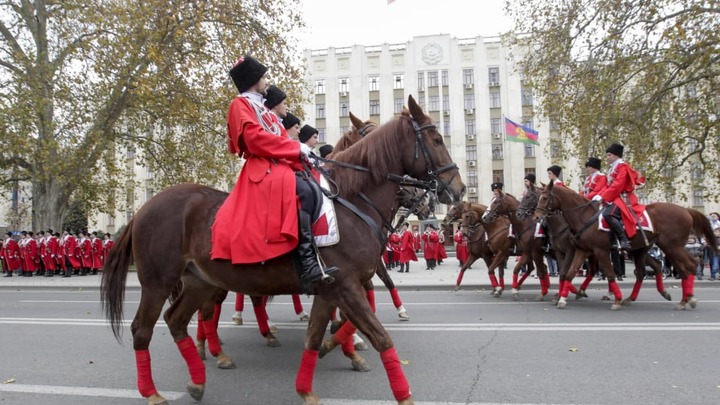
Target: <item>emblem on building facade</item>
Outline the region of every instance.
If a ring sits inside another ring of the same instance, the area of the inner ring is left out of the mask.
[[[436,64],[441,61],[442,57],[442,50],[441,46],[436,43],[429,43],[423,47],[421,53],[421,57],[423,61],[429,64]]]

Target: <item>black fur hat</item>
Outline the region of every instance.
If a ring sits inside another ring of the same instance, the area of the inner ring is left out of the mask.
[[[503,183],[499,182],[495,182],[491,184],[491,191],[494,191],[495,189],[502,190],[503,188]]]
[[[585,164],[585,167],[592,167],[597,169],[600,170],[601,166],[601,161],[599,158],[593,157],[589,157]]]
[[[313,135],[318,133],[317,129],[307,124],[300,129],[299,138],[300,142],[304,143],[312,137]]]
[[[555,176],[559,176],[561,172],[562,168],[560,166],[556,165],[551,165],[553,166],[548,167],[547,171],[548,171],[552,172]]]
[[[287,130],[291,128],[296,125],[300,125],[300,119],[288,111],[283,119],[282,117],[282,123],[285,129]]]
[[[264,103],[268,109],[272,109],[286,99],[287,95],[281,89],[274,85],[270,85],[266,91],[266,95]]]
[[[255,59],[248,55],[239,59],[233,66],[229,72],[229,74],[240,93],[242,93],[248,90],[260,80],[267,71],[267,67]]]
[[[329,154],[333,152],[334,147],[331,145],[328,144],[321,146],[319,149],[320,156],[323,158],[327,157]]]
[[[529,173],[523,178],[529,180],[531,184],[535,184],[536,180],[536,177],[534,173]]]
[[[622,158],[624,149],[624,146],[617,143],[613,143],[606,149],[606,153],[610,153],[619,157]]]

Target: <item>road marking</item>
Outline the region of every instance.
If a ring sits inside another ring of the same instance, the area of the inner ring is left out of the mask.
[[[364,400],[338,399],[330,399],[322,398],[321,400],[324,405],[396,405],[397,401]],[[414,401],[414,405],[547,405],[549,404],[531,403],[491,403],[469,402],[438,402]]]
[[[500,301],[502,300],[483,302],[415,302],[407,303],[408,307],[435,306],[475,305],[551,305],[549,299],[545,301]],[[20,300],[19,303],[67,303],[90,304],[99,304],[100,300]],[[668,300],[643,300],[634,302],[636,304],[669,304]],[[273,301],[270,306],[288,306],[295,305],[291,302],[281,302]],[[703,304],[720,303],[720,300],[703,300],[699,302]],[[377,302],[376,306],[392,306],[393,302]],[[234,302],[230,302],[226,300],[222,305],[234,307]],[[140,301],[134,301],[130,300],[123,303],[128,304],[139,304]],[[591,298],[582,300],[579,302],[590,302],[595,300]],[[312,305],[312,302],[307,302],[303,305]]]
[[[38,385],[10,384],[0,384],[0,392],[10,392],[19,393],[76,396],[99,397],[120,398],[139,399],[143,397],[136,390],[124,389],[98,388],[58,386]],[[187,394],[181,392],[163,391],[162,394],[165,398],[171,401],[180,399]]]
[[[553,332],[558,331],[575,331],[579,332],[598,331],[619,331],[623,332],[634,331],[720,331],[720,323],[716,322],[630,323],[617,323],[610,323],[512,323],[402,323],[384,324],[385,330],[398,332],[413,331],[442,332],[447,331],[463,332],[468,331],[499,331],[516,332],[539,331]],[[74,319],[52,318],[18,318],[0,317],[0,324],[45,325],[70,326],[108,326],[106,319]],[[274,323],[278,328],[288,330],[307,330],[307,324],[296,322],[279,322]],[[257,322],[247,322],[243,325],[236,325],[232,322],[219,322],[219,328],[248,329],[257,329]],[[125,319],[122,323],[124,327],[129,327],[132,321]],[[163,321],[159,321],[155,327],[167,327]]]

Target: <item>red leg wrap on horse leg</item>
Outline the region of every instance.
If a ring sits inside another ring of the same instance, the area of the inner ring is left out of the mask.
[[[504,277],[501,277],[499,280],[499,285],[504,291],[505,287],[505,284]]]
[[[541,293],[545,296],[548,292],[551,284],[549,275],[547,274],[540,280],[541,288]]]
[[[200,310],[198,310],[198,314],[197,339],[198,341],[202,341],[206,340],[206,334],[204,328],[203,322],[202,315]]]
[[[512,282],[512,287],[513,289],[517,289],[519,287],[518,278],[518,274],[513,273]]]
[[[341,348],[344,355],[349,357],[355,353],[355,349],[354,342],[352,336],[348,339],[347,339],[341,343]]]
[[[569,296],[571,283],[568,281],[562,281],[562,286],[560,296],[566,298]]]
[[[292,294],[292,299],[295,313],[298,315],[303,312],[304,309],[300,298],[299,295],[294,294],[293,296]]]
[[[589,285],[593,279],[594,276],[588,272],[580,288],[581,289],[584,291],[586,291],[589,286]]]
[[[633,289],[631,293],[630,298],[634,302],[637,298],[642,285],[642,279],[639,280],[635,280],[637,281],[634,283]]]
[[[370,305],[374,314],[376,311],[376,307],[375,292],[374,290],[367,290],[366,293],[367,298]]]
[[[303,353],[301,362],[296,379],[296,391],[301,394],[307,394],[312,392],[312,384],[319,352],[313,350],[305,349]]]
[[[215,325],[215,330],[218,327],[220,318],[222,305],[218,303],[217,302],[214,306],[213,318],[213,322]]]
[[[489,274],[489,278],[490,278],[491,285],[493,289],[498,286],[498,282],[496,277],[495,274]]]
[[[343,344],[345,341],[350,340],[352,343],[352,336],[356,331],[356,329],[352,323],[347,320],[340,328],[332,337],[334,342],[339,345]]]
[[[461,270],[458,276],[456,281],[456,285],[459,286],[461,283],[465,272]]]
[[[395,308],[399,308],[403,305],[402,301],[399,296],[397,289],[397,288],[394,287],[389,291],[392,298],[393,304]]]
[[[242,294],[236,293],[235,310],[235,311],[240,312],[242,312],[244,309],[244,295]]]
[[[683,292],[683,300],[685,300],[690,297],[694,295],[694,287],[695,275],[689,275],[689,276],[682,280],[681,283],[682,288]]]
[[[253,305],[253,309],[258,324],[260,335],[265,336],[270,332],[270,328],[268,322],[268,317],[265,305],[264,304],[265,301],[263,299],[263,304],[257,306]]]
[[[215,323],[211,320],[209,321],[203,321],[201,322],[203,325],[207,339],[208,347],[210,354],[215,357],[222,351],[217,332],[217,328]]]
[[[658,291],[661,292],[665,291],[664,281],[663,278],[663,274],[661,273],[659,273],[655,275],[656,285]]]
[[[401,401],[409,398],[411,395],[409,384],[403,372],[401,363],[394,347],[381,352],[381,358],[389,379],[390,387],[396,400]]]
[[[146,398],[157,393],[152,377],[151,360],[149,350],[135,350],[137,373],[137,385],[139,393]],[[196,355],[199,357],[196,350],[195,351]]]
[[[191,338],[187,337],[176,343],[179,350],[187,365],[192,382],[196,384],[205,384],[206,380],[206,375],[205,366],[200,357]]]
[[[618,282],[613,281],[609,283],[609,289],[613,294],[614,295],[616,300],[621,300],[622,298],[622,293],[617,283]]]
[[[576,294],[578,290],[577,289],[572,283],[571,281],[567,281],[566,284],[569,292],[575,294]]]

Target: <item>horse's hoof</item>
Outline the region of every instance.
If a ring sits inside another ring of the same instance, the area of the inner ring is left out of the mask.
[[[368,345],[363,341],[353,344],[356,351],[365,351],[369,349]]]
[[[409,321],[409,316],[406,311],[403,311],[398,313],[398,317],[399,317],[401,321]]]
[[[540,295],[536,296],[535,301],[537,302],[544,301],[545,295],[543,294],[538,294]]]
[[[299,320],[305,322],[310,320],[309,315],[306,313],[304,313],[300,315]]]
[[[304,400],[304,405],[320,405],[321,403],[320,398],[315,394],[311,392],[309,393],[299,393],[300,397]]]
[[[233,322],[238,325],[243,325],[243,318],[240,316],[233,316],[232,319]]]
[[[196,346],[200,359],[204,361],[205,359],[206,361],[206,356],[205,345],[204,341],[202,342],[200,342],[196,343]]]
[[[277,338],[273,336],[274,337],[267,337],[266,340],[266,345],[269,347],[281,347],[281,342]]]
[[[670,293],[666,292],[668,291],[663,291],[659,293],[661,294],[660,295],[667,300],[670,301],[672,300]]]
[[[335,320],[331,321],[330,332],[330,333],[334,335],[339,329],[342,325],[342,324],[340,321]]]
[[[163,397],[160,394],[156,393],[147,398],[148,400],[148,405],[169,405],[169,402]]]
[[[678,303],[675,307],[675,310],[686,310],[686,303],[680,302],[682,303]]]
[[[512,296],[513,301],[519,301],[519,294],[517,293],[513,293]]]
[[[399,401],[398,400],[398,405],[413,405],[415,404],[413,399],[411,398],[413,397],[409,397],[409,398]]]
[[[331,339],[327,339],[325,340],[324,340],[319,349],[319,358],[323,358],[326,354],[333,350],[335,347]]]
[[[356,360],[352,360],[351,363],[353,370],[356,371],[363,372],[367,372],[371,370],[371,369],[367,364],[365,360],[365,359],[360,358],[362,359]]]
[[[607,295],[603,295],[601,299],[603,301],[609,301],[610,299],[611,298]]]
[[[558,309],[562,309],[566,308],[567,304],[567,302],[565,298],[563,297],[564,298],[560,298],[557,303],[557,307]]]
[[[460,290],[460,286],[458,285],[456,285],[453,290],[455,292],[459,291]]]
[[[220,369],[234,369],[237,367],[236,366],[232,359],[227,355],[221,352],[217,357],[217,367]]]
[[[578,300],[582,298],[588,298],[588,296],[584,289],[579,289],[575,296],[575,299]]]
[[[612,311],[616,311],[621,309],[622,308],[621,304],[617,303],[613,303],[611,306],[610,310]]]
[[[275,325],[270,325],[270,327],[269,328],[271,333],[275,334],[279,332],[279,330],[277,326]]]
[[[688,303],[692,309],[696,308],[698,301],[695,297],[691,297],[689,298],[688,299]]]
[[[503,291],[502,289],[498,287],[493,292],[493,296],[496,297],[501,297]]]
[[[621,305],[625,305],[628,306],[632,304],[633,302],[633,300],[629,297],[623,300],[622,299]]]
[[[204,384],[195,384],[191,382],[187,384],[187,390],[190,395],[194,400],[199,401],[201,400],[204,394],[204,388],[205,388]]]

